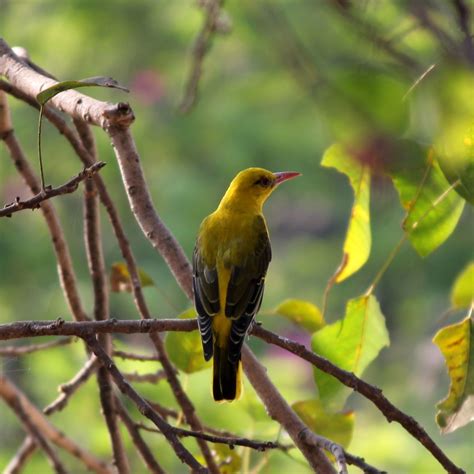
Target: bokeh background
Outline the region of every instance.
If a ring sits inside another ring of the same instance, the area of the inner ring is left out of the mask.
[[[358,1],[356,20],[340,13],[338,2],[297,0],[227,2],[221,20],[223,32],[216,34],[205,63],[196,106],[186,115],[178,111],[190,65],[192,44],[203,23],[203,13],[195,1],[123,0],[92,1],[0,0],[0,33],[11,46],[24,46],[35,62],[63,80],[108,74],[132,89],[127,97],[116,91],[87,89],[92,96],[105,100],[130,102],[137,116],[133,130],[153,198],[160,214],[190,257],[200,220],[214,209],[232,177],[247,166],[261,166],[275,171],[298,170],[304,176],[282,187],[265,206],[274,250],[260,319],[272,329],[308,342],[305,333],[287,321],[265,314],[286,298],[301,298],[321,305],[325,284],[339,263],[353,195],[345,176],[319,166],[324,150],[335,141],[356,138],[374,127],[393,137],[413,135],[428,144],[438,131],[436,93],[428,88],[425,96],[403,102],[399,101],[417,76],[411,66],[370,40],[379,34],[425,69],[447,54],[440,39],[423,27],[407,1]],[[380,387],[397,406],[415,416],[453,460],[468,471],[474,469],[473,425],[442,437],[434,421],[435,403],[446,395],[449,383],[441,355],[431,341],[449,305],[449,291],[456,276],[473,255],[473,214],[468,205],[455,231],[445,244],[424,260],[407,243],[384,276],[376,292],[390,332],[391,342],[363,376]],[[40,212],[24,212],[0,221],[0,323],[34,319],[70,318],[58,282],[55,261],[47,230]],[[363,397],[351,396],[346,407],[356,411],[356,426],[350,450],[390,473],[439,473],[442,467],[399,426],[389,424]],[[117,204],[140,266],[157,284],[144,291],[156,317],[172,317],[190,307],[162,260],[141,233],[129,209],[114,155],[104,133],[96,131],[99,155],[108,164],[101,172]],[[329,322],[343,315],[346,301],[363,293],[400,237],[403,211],[390,181],[378,175],[372,185],[371,217],[373,244],[370,260],[361,271],[331,291],[327,316]],[[55,399],[57,386],[73,376],[85,359],[81,343],[20,358],[1,358],[0,369],[10,377],[41,407]],[[181,378],[206,423],[255,438],[277,438],[279,426],[270,422],[248,382],[244,400],[232,405],[220,406],[210,402],[209,370]],[[98,455],[109,456],[109,441],[101,419],[96,385],[92,378],[52,422]],[[251,340],[272,378],[290,402],[311,398],[315,390],[311,370],[300,360]],[[55,200],[70,246],[82,296],[90,309],[93,297],[83,245],[80,192]],[[44,125],[43,152],[48,183],[58,185],[76,173],[81,166],[66,142],[48,123]],[[37,111],[11,99],[15,131],[34,165]],[[0,467],[4,467],[25,436],[23,430],[4,403],[0,405]],[[28,194],[2,146],[0,150],[0,203]],[[458,42],[463,41],[452,2],[430,1],[425,6],[436,23]],[[260,472],[309,472],[297,456],[272,452]],[[111,315],[117,318],[137,318],[130,294],[112,294]],[[182,470],[159,435],[146,436],[170,473]],[[122,259],[104,214],[104,247],[108,266]],[[175,406],[166,385],[136,385],[147,396]],[[28,464],[26,473],[49,473],[47,462],[38,452]],[[244,452],[242,472],[250,473],[262,456]],[[153,371],[156,363],[121,363],[126,370]],[[145,352],[149,349],[146,337],[136,336],[131,343]],[[133,472],[142,472],[141,461],[132,456]],[[361,21],[375,25],[368,36]],[[83,471],[68,457],[72,472]],[[459,313],[448,316],[453,323],[461,318]]]

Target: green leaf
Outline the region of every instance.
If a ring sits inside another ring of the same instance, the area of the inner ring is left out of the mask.
[[[474,324],[469,315],[461,322],[442,328],[435,336],[433,341],[440,349],[445,359],[451,381],[448,396],[437,404],[436,422],[440,426],[442,433],[450,433],[474,420]]]
[[[458,183],[454,189],[470,203],[474,205],[474,126],[472,118],[464,121],[458,120],[454,123],[450,123],[443,131],[436,142],[435,146],[440,166],[445,176],[450,184]]]
[[[273,312],[276,314],[283,316],[297,324],[312,333],[322,328],[325,324],[325,322],[321,312],[317,306],[310,302],[297,299],[287,299],[280,304]]]
[[[366,262],[370,254],[371,246],[370,213],[369,203],[370,199],[370,170],[368,166],[364,165],[349,154],[342,145],[336,144],[328,148],[324,154],[322,162],[322,166],[327,167],[332,167],[345,174],[349,177],[350,183],[354,191],[354,200],[343,250],[344,253],[342,262],[334,277],[334,281],[338,283],[346,279],[360,269]]]
[[[472,97],[472,85],[474,81],[473,70],[460,64],[446,63],[439,66],[439,70],[435,77],[436,95],[440,107],[439,120],[439,126],[434,141],[434,146],[440,166],[448,181],[452,184],[459,181],[459,184],[455,187],[456,191],[470,203],[474,205],[474,101]]]
[[[119,89],[123,91],[129,92],[128,89],[120,85],[114,78],[98,76],[80,80],[73,80],[60,82],[44,90],[37,95],[36,98],[39,104],[43,106],[52,98],[56,95],[64,91],[85,87],[95,87],[95,86]]]
[[[165,343],[168,354],[173,363],[181,370],[187,373],[193,373],[207,368],[211,366],[211,362],[206,362],[203,355],[201,340],[198,330],[191,332],[168,332]],[[191,308],[178,316],[179,319],[193,319],[197,317],[195,310]]]
[[[294,403],[292,407],[305,424],[314,432],[331,440],[347,449],[351,441],[353,435],[355,416],[352,411],[335,412],[326,409],[323,405],[320,400],[314,399]]]
[[[358,376],[362,375],[367,366],[375,359],[382,348],[389,345],[389,336],[385,324],[385,319],[374,295],[359,297],[348,302],[344,319],[326,326],[312,336],[312,349],[321,356],[326,358],[341,368],[354,373]],[[335,378],[315,368],[315,379],[321,400],[326,407],[342,407],[350,391]]]
[[[410,148],[405,148],[406,155],[397,160],[390,172],[393,182],[398,192],[402,205],[407,212],[407,216],[402,225],[412,245],[421,256],[427,256],[444,242],[454,230],[462,213],[465,201],[453,190],[449,191],[450,186],[436,161],[432,150],[427,152],[416,144],[411,144]]]
[[[130,275],[126,264],[122,262],[120,263],[114,263],[111,268],[110,280],[111,288],[112,292],[133,292],[133,287]],[[142,287],[155,286],[155,284],[153,280],[145,271],[138,267],[138,272],[141,284]]]
[[[472,305],[474,300],[474,261],[468,264],[456,279],[451,292],[451,303],[454,308],[466,308]]]

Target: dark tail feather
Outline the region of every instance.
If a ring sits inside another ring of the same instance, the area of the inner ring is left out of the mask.
[[[215,401],[232,401],[239,398],[241,393],[240,361],[234,362],[229,362],[227,349],[214,345],[213,374],[213,396]]]

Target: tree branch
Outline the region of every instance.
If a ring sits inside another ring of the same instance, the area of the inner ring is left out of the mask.
[[[2,390],[0,386],[0,394],[21,421],[30,436],[45,454],[52,467],[57,474],[68,474],[62,463],[59,459],[57,455],[41,432],[28,416],[22,406],[20,399],[7,391]]]
[[[312,365],[336,378],[345,385],[358,392],[373,403],[384,415],[389,422],[395,421],[401,425],[430,452],[449,473],[463,474],[465,472],[458,467],[449,459],[428,434],[414,419],[404,413],[396,407],[382,394],[382,390],[369,384],[351,373],[339,368],[327,360],[306,349],[303,345],[277,335],[255,324],[252,330],[252,334],[267,342],[280,347],[311,363]]]
[[[45,415],[49,415],[56,411],[62,410],[66,405],[70,397],[75,393],[77,389],[85,383],[96,370],[99,364],[96,357],[93,354],[76,375],[68,382],[60,385],[58,389],[60,393],[59,397],[42,410]]]
[[[130,125],[135,118],[129,105],[125,103],[104,103],[72,90],[68,90],[51,99],[50,103],[57,109],[67,114],[73,118],[79,119],[87,123],[103,127],[114,124]],[[15,54],[4,40],[0,37],[0,75],[6,76],[11,83],[26,93],[30,97],[34,98],[43,90],[57,84],[57,81],[43,75],[31,68],[26,61],[20,58]]]
[[[16,357],[29,354],[51,348],[67,345],[74,341],[74,337],[69,337],[50,342],[39,344],[35,344],[20,346],[10,346],[0,347],[0,356]]]
[[[13,203],[7,204],[0,210],[0,217],[10,217],[15,213],[27,209],[37,209],[41,207],[41,203],[56,196],[68,194],[72,193],[77,190],[79,183],[91,177],[95,173],[107,164],[103,162],[98,162],[93,165],[83,170],[64,184],[55,188],[51,187],[47,187],[28,200],[21,201],[18,197]]]
[[[202,7],[206,10],[206,17],[203,26],[196,39],[193,47],[190,71],[186,84],[182,100],[179,108],[181,112],[186,113],[193,107],[197,99],[199,82],[202,75],[204,58],[210,47],[212,38],[218,26],[219,16],[224,0],[207,0]]]
[[[112,474],[105,464],[83,449],[64,434],[57,430],[44,416],[26,397],[23,393],[4,376],[0,376],[0,397],[9,403],[19,403],[29,420],[45,438],[68,452],[82,462],[85,466],[98,474]]]
[[[102,245],[99,208],[96,186],[93,181],[87,181],[84,191],[84,236],[86,253],[94,294],[94,320],[105,320],[109,318],[109,296],[106,278],[106,272]],[[115,400],[112,390],[111,381],[108,373],[102,365],[97,372],[97,381],[99,388],[102,411],[108,430],[112,447],[114,462],[119,474],[129,474],[130,468],[118,426],[115,405]],[[76,127],[84,145],[89,151],[92,156],[96,157],[96,150],[94,140],[90,129],[84,122],[76,120]],[[108,355],[112,350],[112,343],[110,335],[104,334],[98,338]]]
[[[94,353],[111,376],[114,382],[121,392],[133,401],[139,410],[143,415],[152,421],[163,434],[180,460],[191,468],[195,472],[207,473],[207,469],[202,466],[182,444],[174,432],[172,426],[167,423],[164,419],[155,412],[152,408],[133,388],[124,378],[112,360],[103,349],[95,337],[91,335],[88,335],[83,337],[89,347]]]
[[[24,440],[14,456],[9,463],[4,469],[3,474],[20,474],[23,468],[27,461],[36,450],[36,444],[32,437],[28,435]]]
[[[57,214],[51,201],[44,201],[41,207],[41,209],[48,227],[56,257],[60,283],[68,305],[75,320],[85,320],[89,319],[84,311],[77,288],[76,278],[69,249]],[[0,91],[0,103],[3,105],[0,108],[0,137],[4,142],[8,150],[13,163],[34,195],[40,193],[41,187],[38,179],[35,175],[12,130],[9,121],[9,114],[4,93]],[[2,41],[0,38],[0,75],[2,72],[2,58],[1,54],[2,48]]]
[[[165,474],[165,472],[156,460],[148,446],[143,439],[137,427],[118,398],[114,400],[119,415],[126,427],[131,437],[132,441],[140,454],[145,464],[152,474]]]

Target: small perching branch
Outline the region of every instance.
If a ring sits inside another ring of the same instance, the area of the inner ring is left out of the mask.
[[[179,437],[191,437],[203,439],[214,443],[225,444],[229,446],[232,450],[236,446],[241,446],[250,448],[258,451],[263,452],[269,449],[288,449],[294,446],[285,447],[278,443],[271,441],[259,441],[241,437],[231,436],[226,436],[193,431],[181,428],[173,427],[174,430]],[[136,427],[145,431],[160,433],[157,429],[149,427],[143,424],[137,423]]]
[[[38,209],[43,202],[56,196],[58,196],[72,193],[77,190],[79,183],[87,179],[91,178],[92,175],[100,170],[107,163],[101,162],[97,162],[91,166],[78,173],[78,174],[62,185],[57,187],[47,187],[29,199],[22,201],[18,198],[12,203],[6,205],[0,209],[0,217],[10,217],[15,213],[27,209]]]
[[[165,319],[125,320],[110,319],[103,321],[93,321],[67,322],[60,318],[53,321],[19,321],[0,325],[0,340],[8,340],[29,337],[65,335],[83,337],[94,334],[117,333],[124,334],[175,331],[192,331],[198,328],[196,320]]]

